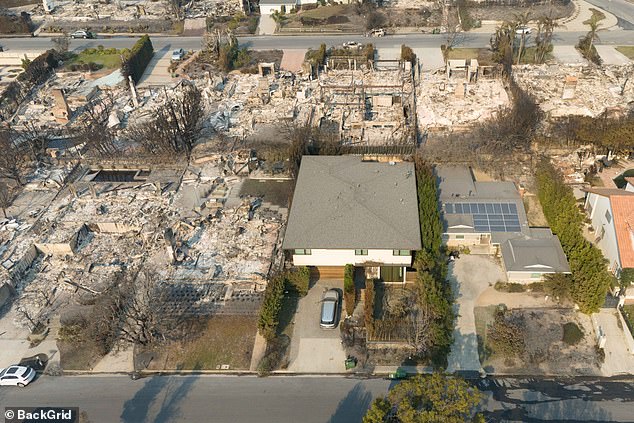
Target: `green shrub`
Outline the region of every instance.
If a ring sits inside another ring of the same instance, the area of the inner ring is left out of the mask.
[[[132,48],[129,53],[125,55],[121,67],[122,75],[127,79],[130,75],[136,84],[139,81],[152,58],[154,53],[153,46],[149,36],[146,34],[139,39]]]
[[[401,45],[401,60],[414,64],[416,60],[416,56],[411,47],[404,45]]]
[[[508,314],[504,309],[496,311],[493,323],[489,330],[487,342],[495,354],[507,357],[511,357],[522,354],[525,350],[525,346],[523,332],[524,329],[521,317]]]
[[[554,275],[546,280],[545,287],[547,292],[553,288],[559,288],[562,293],[568,291],[573,301],[579,305],[581,311],[585,313],[597,312],[605,300],[607,292],[613,280],[607,269],[607,262],[603,256],[601,251],[584,238],[581,226],[584,218],[578,207],[570,186],[566,185],[560,172],[556,170],[548,160],[543,160],[538,164],[536,176],[539,198],[546,218],[552,230],[558,237],[569,262],[572,275],[570,279],[564,275]]]
[[[569,345],[575,345],[583,339],[584,335],[582,331],[574,322],[569,322],[563,325],[563,336],[562,341]]]
[[[372,338],[374,331],[374,319],[375,291],[374,287],[375,281],[371,279],[367,279],[365,287],[364,300],[364,321],[368,339],[369,338]]]
[[[621,286],[625,287],[629,287],[634,281],[634,268],[625,268],[621,270],[620,278],[620,282]]]
[[[268,341],[272,340],[276,335],[279,322],[279,314],[281,310],[285,287],[286,278],[282,275],[278,275],[270,280],[267,285],[258,321],[258,328],[261,335]]]
[[[354,279],[354,266],[351,264],[346,264],[344,271],[344,299],[346,311],[348,315],[352,315],[356,304],[356,291]]]
[[[285,275],[287,284],[289,288],[297,292],[299,295],[304,296],[308,293],[310,280],[310,271],[307,267],[303,266],[287,272]]]
[[[269,374],[274,370],[280,367],[285,357],[287,348],[290,344],[290,339],[285,334],[268,341],[265,353],[258,365],[257,371],[260,376],[264,376]]]
[[[544,283],[542,282],[535,282],[530,284],[529,284],[526,286],[527,290],[531,291],[532,292],[544,292],[545,288],[544,287]]]

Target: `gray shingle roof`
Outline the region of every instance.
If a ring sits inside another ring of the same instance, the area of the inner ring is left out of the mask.
[[[546,238],[535,238],[529,239],[523,238],[511,239],[502,244],[502,256],[507,271],[518,271],[539,273],[546,272],[557,272],[570,273],[570,268],[557,236],[553,236]]]
[[[308,248],[315,249],[399,249],[421,250],[421,243],[414,163],[389,163],[363,162],[359,156],[303,156],[294,194],[283,245],[284,249]]]

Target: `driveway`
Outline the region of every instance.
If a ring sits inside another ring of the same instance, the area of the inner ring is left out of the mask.
[[[473,310],[477,299],[489,286],[500,280],[506,281],[506,275],[498,264],[490,256],[476,255],[464,255],[450,264],[448,270],[448,277],[455,297],[454,310],[457,316],[456,325],[454,332],[454,341],[448,360],[447,372],[464,371],[481,371],[481,365],[479,360],[475,318]]]
[[[616,50],[614,46],[602,45],[596,45],[595,47],[604,64],[609,65],[626,65],[632,62],[623,54]]]
[[[554,46],[553,51],[553,55],[556,61],[561,64],[577,64],[586,65],[588,62],[574,46],[571,45],[567,46]]]
[[[339,328],[327,330],[320,327],[319,322],[322,295],[324,291],[330,288],[338,288],[342,292],[343,280],[319,280],[299,302],[295,318],[291,345],[289,371],[295,372],[328,373],[345,373],[345,352],[341,343]]]
[[[262,14],[260,17],[257,30],[257,35],[271,35],[275,33],[276,27],[276,23],[272,16],[267,14]]]
[[[605,360],[601,367],[604,376],[608,377],[625,374],[630,374],[634,373],[634,355],[628,350],[625,337],[624,330],[626,330],[619,321],[616,309],[602,309],[597,313],[592,315],[595,324],[606,337],[606,342],[604,347],[605,355]]]
[[[171,52],[179,47],[175,45],[173,49],[170,43],[167,46],[155,51],[153,56],[138,84],[139,87],[171,84],[173,80],[168,69],[171,63]]]

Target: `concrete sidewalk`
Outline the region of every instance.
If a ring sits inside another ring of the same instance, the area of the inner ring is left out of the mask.
[[[596,45],[595,47],[604,64],[609,65],[626,65],[631,63],[630,59],[621,53],[616,50],[614,46],[604,45]]]
[[[620,326],[620,323],[616,313],[618,313],[616,309],[601,309],[600,312],[592,315],[595,324],[606,337],[606,342],[604,347],[605,355],[605,360],[601,367],[602,374],[607,377],[626,374],[634,374],[634,356],[628,349],[626,343],[625,336],[623,331],[627,329]]]
[[[587,65],[588,62],[574,46],[554,46],[552,54],[557,62],[563,64],[570,64]]]

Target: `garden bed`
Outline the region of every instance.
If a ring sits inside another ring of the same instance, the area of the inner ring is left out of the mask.
[[[487,372],[510,374],[556,375],[600,375],[600,358],[598,354],[591,324],[588,318],[570,309],[514,309],[503,312],[503,320],[497,321],[496,316],[500,309],[495,306],[474,308],[478,340],[479,354],[482,365]]]

